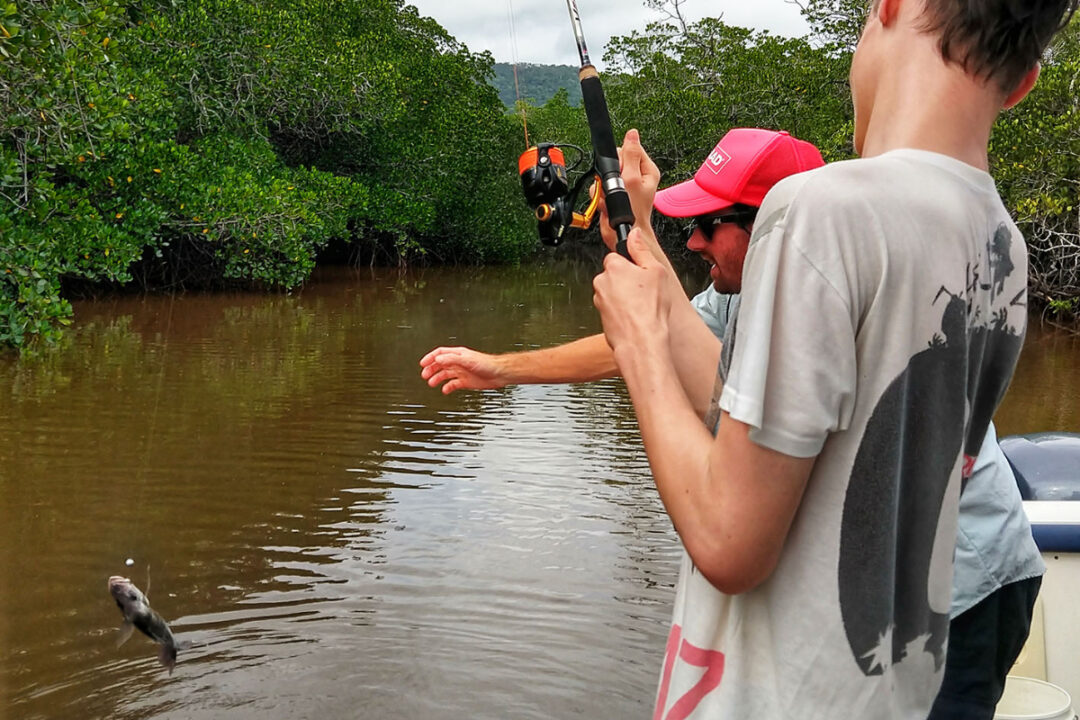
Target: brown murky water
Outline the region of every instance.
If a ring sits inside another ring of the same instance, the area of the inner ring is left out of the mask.
[[[661,656],[677,549],[638,446],[632,410],[618,381],[577,387],[530,387],[444,397],[419,379],[418,358],[435,344],[466,342],[495,351],[588,335],[599,327],[591,303],[590,269],[435,270],[412,275],[341,271],[290,297],[243,294],[112,300],[80,304],[67,346],[36,364],[0,359],[0,682],[3,706],[13,718],[520,718],[648,716]],[[150,600],[181,638],[191,641],[171,678],[158,666],[150,642],[138,634],[118,650],[113,637],[121,617],[105,588],[110,574],[128,574],[142,587],[150,575]]]
[[[648,717],[664,642],[678,555],[677,543],[651,483],[627,397],[617,380],[572,387],[537,386],[443,397],[420,380],[416,360],[435,344],[460,343],[494,351],[553,344],[598,330],[589,287],[593,268],[556,265],[542,268],[329,273],[295,296],[232,294],[120,299],[78,304],[76,326],[61,349],[35,362],[0,358],[0,709],[12,718],[507,718]],[[1052,429],[1080,430],[1080,340],[1033,327],[1017,378],[998,420],[1000,434]],[[110,574],[128,574],[144,589],[181,638],[191,642],[171,677],[157,665],[151,643],[139,635],[117,650],[113,636],[120,617],[105,588]]]
[[[1053,430],[1080,432],[1080,337],[1041,323],[1039,318],[1033,316],[1030,320],[1024,348],[1010,388],[995,418],[999,436]]]

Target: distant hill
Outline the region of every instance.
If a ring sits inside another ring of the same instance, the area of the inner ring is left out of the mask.
[[[581,93],[578,78],[578,67],[570,65],[550,65],[519,63],[517,67],[519,85],[522,97],[538,105],[546,103],[559,88],[567,88],[571,105],[579,105],[581,101]],[[515,97],[513,66],[508,63],[494,63],[495,76],[491,83],[497,90],[501,99],[507,107],[514,107]]]

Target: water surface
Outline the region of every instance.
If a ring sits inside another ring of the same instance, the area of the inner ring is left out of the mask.
[[[579,337],[597,330],[588,270],[506,268],[480,271],[338,272],[291,296],[237,294],[115,299],[77,305],[77,325],[62,349],[39,362],[0,363],[0,484],[4,638],[0,650],[0,681],[13,718],[211,718],[538,718],[648,714],[661,656],[677,550],[671,528],[651,486],[626,393],[615,380],[578,387],[528,387],[444,397],[421,381],[416,361],[435,344],[465,342],[498,351]],[[121,615],[106,593],[106,577],[119,573],[133,577],[178,634],[193,642],[170,678],[157,664],[150,642],[138,635],[118,650],[112,640]]]
[[[35,361],[0,357],[0,704],[12,718],[498,718],[649,717],[677,570],[678,544],[652,485],[625,390],[617,380],[572,387],[536,386],[444,397],[420,380],[416,361],[433,346],[453,342],[496,352],[549,345],[597,332],[589,266],[555,265],[515,269],[327,272],[295,295],[226,294],[116,298],[76,304],[77,322],[60,348]],[[997,419],[1001,434],[1051,429],[1080,430],[1080,342],[1033,326],[1013,388]],[[153,645],[138,634],[118,650],[113,643],[120,616],[105,588],[111,574],[129,574],[190,647],[170,677],[155,661]]]

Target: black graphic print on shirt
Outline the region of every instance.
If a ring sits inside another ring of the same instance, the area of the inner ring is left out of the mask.
[[[941,330],[884,391],[866,426],[854,463],[844,504],[838,574],[840,602],[845,631],[856,662],[866,675],[880,675],[909,656],[927,652],[939,669],[944,660],[949,617],[932,609],[928,595],[930,568],[945,492],[961,451],[966,455],[963,473],[967,474],[985,435],[991,416],[1008,384],[1023,341],[1023,334],[1008,326],[1009,309],[1023,303],[1023,289],[1015,298],[1004,297],[1005,281],[1013,271],[1010,227],[1000,225],[981,262],[969,269],[967,286],[954,293],[943,287],[931,303],[934,312],[942,312]],[[988,319],[980,312],[989,293],[994,315]]]

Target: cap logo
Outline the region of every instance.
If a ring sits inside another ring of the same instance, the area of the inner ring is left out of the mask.
[[[718,146],[710,153],[705,165],[715,174],[719,174],[722,169],[731,159],[730,155],[722,148]]]

